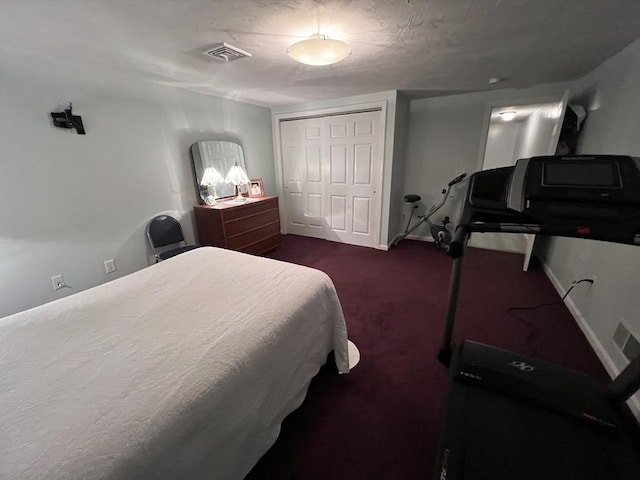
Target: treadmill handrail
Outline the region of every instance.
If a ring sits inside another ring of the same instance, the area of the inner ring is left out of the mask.
[[[499,223],[475,222],[469,225],[470,232],[492,232],[515,233],[533,233],[538,234],[541,230],[541,225],[537,224],[521,223]]]
[[[622,402],[628,399],[640,389],[640,356],[637,356],[628,364],[608,386],[607,390],[611,399],[617,402]]]
[[[544,225],[529,223],[502,223],[474,222],[457,226],[452,240],[449,247],[449,255],[453,258],[457,258],[463,254],[462,245],[466,243],[472,232],[485,233],[493,232],[504,233],[517,233],[532,234],[544,236],[559,236],[581,238],[633,245],[640,245],[640,233],[630,234],[617,234],[610,230],[603,232],[592,232],[588,227],[583,227],[552,225]],[[579,231],[582,227],[585,231]]]
[[[461,224],[456,227],[454,233],[452,240],[449,245],[448,253],[452,258],[456,259],[462,256],[464,252],[464,247],[470,235],[470,230],[469,225],[465,224]]]

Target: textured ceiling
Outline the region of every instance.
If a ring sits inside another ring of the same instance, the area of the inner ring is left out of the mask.
[[[414,98],[509,87],[519,87],[578,78],[640,37],[640,0],[286,0],[223,1],[177,0],[0,0],[0,47],[78,61],[139,76],[164,84],[267,106],[326,99],[389,90],[405,90]],[[288,45],[317,32],[349,42],[353,53],[343,62],[327,67],[308,67],[291,60],[285,52]],[[253,57],[226,63],[202,55],[203,49],[223,41],[251,53]],[[495,86],[487,84],[491,76],[508,79]]]

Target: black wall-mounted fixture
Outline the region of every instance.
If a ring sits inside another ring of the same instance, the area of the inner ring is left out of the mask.
[[[73,115],[72,112],[72,105],[70,102],[68,110],[67,108],[62,112],[51,112],[50,114],[53,120],[53,126],[61,128],[70,129],[75,128],[78,134],[84,135],[86,133],[83,124],[81,116]]]

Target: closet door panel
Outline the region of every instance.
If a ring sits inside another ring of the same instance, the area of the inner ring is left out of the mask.
[[[294,234],[324,238],[324,224],[322,220],[325,214],[324,201],[324,180],[322,150],[323,125],[320,119],[304,119],[281,123],[282,166],[284,186],[283,205],[283,222],[285,232]]]
[[[283,196],[283,222],[287,233],[326,238],[330,240],[365,246],[377,246],[381,213],[379,200],[381,180],[382,146],[381,111],[364,112],[280,122],[283,181],[285,192]]]

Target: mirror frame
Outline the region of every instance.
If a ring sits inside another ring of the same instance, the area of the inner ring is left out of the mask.
[[[192,165],[197,196],[200,204],[206,204],[205,199],[206,196],[213,194],[209,187],[200,185],[205,169],[209,167],[213,167],[225,178],[230,167],[237,163],[246,171],[245,161],[243,148],[240,143],[230,140],[202,140],[191,145],[189,149]],[[215,193],[216,199],[226,199],[234,196],[234,186],[230,184],[223,184],[214,189],[220,191]],[[213,146],[215,146],[215,150],[219,155],[218,159],[213,152]]]

